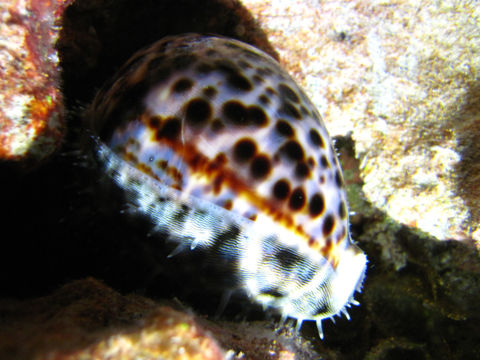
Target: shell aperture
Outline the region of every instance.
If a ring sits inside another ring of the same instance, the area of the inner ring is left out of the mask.
[[[112,86],[100,91],[89,111],[89,122],[95,133],[95,155],[107,175],[128,194],[129,201],[160,230],[168,232],[181,245],[215,250],[215,254],[231,262],[237,288],[243,289],[251,299],[265,306],[278,310],[283,316],[296,318],[298,328],[304,320],[316,320],[322,339],[321,320],[346,312],[345,307],[356,303],[353,297],[355,291],[360,291],[366,265],[366,256],[350,239],[347,202],[341,169],[329,136],[318,112],[304,93],[274,59],[252,46],[227,38],[188,34],[163,39],[134,55],[118,73]]]

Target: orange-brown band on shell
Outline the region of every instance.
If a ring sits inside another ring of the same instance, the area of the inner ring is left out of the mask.
[[[310,248],[319,252],[328,260],[334,269],[338,262],[337,246],[336,242],[329,237],[323,246],[304,231],[301,225],[296,226],[293,217],[285,212],[278,209],[277,205],[273,200],[266,199],[251,191],[251,187],[234,172],[230,169],[226,167],[227,160],[225,154],[219,154],[212,160],[203,154],[192,143],[184,143],[176,139],[172,139],[167,137],[157,138],[155,132],[152,133],[152,141],[159,143],[165,143],[188,165],[192,172],[204,176],[211,181],[214,192],[218,193],[224,185],[233,191],[239,196],[243,197],[247,200],[254,206],[263,212],[269,215],[277,222],[303,239],[308,244]],[[147,172],[151,174],[151,170]]]

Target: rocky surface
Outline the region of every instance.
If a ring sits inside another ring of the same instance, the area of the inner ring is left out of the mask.
[[[146,355],[156,354],[163,335],[176,332],[184,349],[195,349],[191,356],[222,356],[247,359],[316,359],[362,359],[479,359],[480,323],[480,257],[476,248],[478,216],[478,88],[478,11],[472,2],[427,2],[422,8],[405,2],[297,2],[274,2],[278,6],[272,10],[266,2],[202,1],[151,1],[140,6],[133,0],[100,1],[78,0],[64,12],[58,49],[62,67],[62,95],[65,99],[68,130],[59,153],[50,154],[50,161],[24,174],[0,164],[2,208],[9,210],[2,216],[3,246],[0,256],[0,306],[1,358],[44,358],[48,355],[74,359],[90,353],[102,358],[125,351],[131,355],[145,347]],[[247,298],[231,299],[220,320],[204,321],[203,316],[212,319],[222,300],[216,281],[196,251],[167,259],[172,247],[159,238],[149,236],[148,226],[127,211],[120,195],[101,181],[98,170],[91,168],[82,140],[82,113],[97,90],[135,50],[163,36],[183,32],[219,33],[252,43],[281,59],[293,75],[303,84],[324,115],[328,128],[337,138],[349,195],[353,236],[370,258],[363,292],[357,297],[361,305],[349,310],[351,321],[337,318],[336,324],[324,321],[325,341],[319,341],[314,325],[306,322],[298,336],[291,332],[291,323],[279,331],[278,318],[252,306]],[[171,305],[176,297],[192,310]],[[177,354],[180,349],[176,343],[163,354]],[[90,276],[103,280],[108,287],[94,280],[72,281]],[[170,321],[179,326],[163,326]],[[122,294],[137,293],[143,297]]]
[[[0,76],[1,80],[0,85],[0,160],[10,162],[27,171],[45,160],[59,148],[65,132],[64,110],[61,93],[59,60],[55,45],[58,38],[58,27],[64,10],[73,0],[59,0],[5,1],[1,0],[0,5]]]
[[[134,295],[123,296],[94,279],[85,279],[68,284],[49,296],[27,301],[0,301],[0,359],[54,359],[58,360],[103,359],[168,359],[191,360],[260,359],[287,359],[298,358],[309,359],[315,355],[306,344],[302,350],[300,341],[294,341],[291,336],[273,336],[260,326],[253,324],[249,325],[248,334],[257,336],[249,339],[244,329],[220,324],[216,325],[206,320],[197,317],[187,310],[176,309],[170,305],[160,305],[148,299]],[[303,357],[294,356],[303,352]]]
[[[474,1],[427,1],[420,4],[409,1],[352,1],[347,3],[340,1],[278,1],[270,3],[256,0],[247,0],[243,3],[259,20],[286,67],[300,81],[323,115],[331,134],[344,136],[350,132],[355,142],[356,155],[359,159],[364,193],[372,205],[384,211],[395,221],[420,230],[441,240],[454,239],[480,242],[479,148],[477,139],[480,129],[479,87],[480,51],[480,10]]]

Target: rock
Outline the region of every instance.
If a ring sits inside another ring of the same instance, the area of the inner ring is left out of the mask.
[[[5,359],[45,359],[70,360],[91,358],[100,359],[120,358],[125,359],[176,359],[188,360],[261,359],[273,356],[278,359],[309,359],[316,354],[306,349],[292,349],[295,342],[284,336],[265,335],[266,331],[255,325],[238,329],[232,325],[223,327],[197,317],[190,312],[176,309],[168,305],[160,305],[149,299],[135,295],[122,295],[91,278],[68,283],[50,296],[24,301],[3,300],[0,304],[0,358]],[[295,355],[296,350],[299,354],[303,351],[305,355]],[[218,345],[221,340],[223,346]]]
[[[426,2],[414,7],[404,2],[282,2],[257,2],[205,1],[155,1],[141,7],[133,0],[102,1],[78,0],[65,13],[58,47],[62,65],[63,92],[70,131],[64,139],[61,151],[27,175],[0,170],[2,208],[9,210],[2,216],[3,246],[0,256],[1,314],[2,358],[32,358],[33,354],[48,352],[60,356],[76,356],[90,350],[100,355],[104,345],[137,341],[153,327],[172,316],[173,322],[189,324],[188,328],[176,327],[187,339],[198,332],[203,342],[190,344],[196,349],[218,349],[220,356],[249,359],[264,358],[384,359],[401,358],[436,359],[479,359],[480,325],[480,260],[478,247],[478,113],[478,11],[471,2]],[[96,91],[135,50],[169,33],[196,31],[219,33],[255,44],[281,60],[320,107],[330,132],[337,136],[336,146],[340,153],[350,204],[353,237],[368,256],[369,266],[358,307],[349,308],[350,322],[343,318],[324,322],[325,341],[320,341],[313,324],[306,322],[298,336],[287,329],[275,332],[276,322],[267,311],[250,311],[248,298],[229,303],[221,321],[205,321],[190,311],[171,305],[174,298],[179,298],[198,314],[214,314],[221,297],[209,292],[217,283],[202,266],[203,258],[195,251],[167,259],[170,248],[145,230],[107,190],[98,185],[100,176],[89,168],[80,139],[82,111]],[[114,291],[93,280],[72,283],[58,293],[38,299],[71,280],[90,276],[104,280]],[[149,298],[118,295],[122,293],[140,292]],[[75,320],[67,334],[57,329]],[[150,299],[167,299],[166,306]],[[7,299],[23,298],[24,304]]]
[[[244,0],[244,4],[258,19],[288,70],[293,73],[319,108],[332,135],[352,134],[364,184],[363,191],[368,200],[376,207],[386,212],[394,220],[440,239],[475,240],[479,247],[480,199],[478,134],[480,130],[480,93],[478,85],[478,74],[480,67],[480,55],[479,8],[470,1],[423,2],[416,7],[407,1],[387,1],[369,2],[360,0],[347,3],[336,1],[319,2],[303,1],[281,1],[269,3],[255,0]]]
[[[64,109],[60,81],[60,69],[58,63],[58,55],[55,46],[59,31],[58,27],[64,10],[72,1],[68,0],[48,1],[0,1],[0,14],[2,21],[0,27],[0,88],[2,95],[0,99],[0,160],[10,162],[25,170],[39,165],[60,147],[65,131]]]

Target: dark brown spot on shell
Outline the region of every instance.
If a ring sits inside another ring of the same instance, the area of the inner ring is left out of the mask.
[[[326,253],[329,253],[331,251],[332,247],[333,244],[332,239],[331,237],[327,237],[325,240],[325,244],[324,248],[326,251]]]
[[[253,140],[246,138],[238,140],[235,144],[233,148],[233,156],[236,161],[240,163],[246,162],[252,159],[255,155],[257,150],[257,146]]]
[[[138,160],[137,155],[131,152],[125,152],[123,148],[122,153],[123,151],[123,159],[131,163],[134,163],[140,168],[139,166],[144,165],[143,163],[138,164]],[[144,170],[146,169],[141,170],[144,171]],[[150,169],[151,171],[151,168]]]
[[[264,78],[257,74],[256,74],[252,76],[253,81],[258,84],[259,83],[260,83],[264,82]]]
[[[253,105],[248,107],[247,111],[248,123],[250,123],[254,125],[261,126],[267,125],[268,121],[267,116],[262,108],[261,108],[257,106]]]
[[[224,103],[222,107],[222,112],[226,119],[236,125],[245,125],[247,120],[247,112],[245,106],[240,102],[235,100],[231,100]]]
[[[252,162],[250,166],[250,172],[253,178],[257,179],[262,179],[264,178],[270,173],[271,169],[271,162],[267,155],[263,154],[255,157]]]
[[[320,163],[323,168],[329,168],[330,166],[330,162],[329,164],[328,160],[325,155],[322,155],[320,158]]]
[[[168,161],[164,160],[159,160],[156,162],[156,166],[160,169],[164,170],[166,169],[168,165]]]
[[[257,74],[265,78],[265,77],[269,77],[269,76],[273,75],[273,71],[272,69],[267,67],[262,67],[264,68],[258,68],[256,71]]]
[[[231,210],[233,207],[233,203],[231,199],[229,199],[224,202],[223,207],[228,210]]]
[[[307,161],[307,162],[310,167],[311,168],[315,167],[316,164],[314,159],[311,157],[309,157]]]
[[[339,170],[337,169],[335,173],[335,179],[336,185],[340,188],[344,186],[343,178]]]
[[[285,97],[286,98],[290,101],[297,103],[299,103],[300,100],[296,92],[293,90],[287,85],[282,83],[283,84],[280,84],[278,88],[280,95]]]
[[[225,178],[223,174],[218,174],[213,180],[213,191],[215,194],[219,194],[221,191],[222,186],[225,180]]]
[[[172,62],[173,64],[174,69],[179,70],[183,70],[187,68],[192,64],[196,62],[197,62],[197,57],[193,54],[182,54],[175,57]]]
[[[162,119],[160,116],[156,115],[151,117],[147,120],[148,122],[148,127],[152,129],[157,130],[159,129],[161,125]]]
[[[345,201],[341,201],[339,207],[339,215],[341,219],[345,219],[347,214],[346,213],[346,206]]]
[[[218,60],[214,62],[214,64],[218,70],[226,75],[226,83],[231,87],[238,90],[243,91],[250,91],[253,87],[250,81],[244,76],[242,74],[234,63],[230,60],[222,59],[223,60]]]
[[[280,119],[279,119],[276,124],[276,131],[280,134],[286,137],[290,137],[294,135],[295,134],[294,130],[291,126],[286,120]]]
[[[333,230],[335,225],[335,220],[334,218],[330,213],[325,219],[322,226],[322,231],[325,238],[331,234]]]
[[[304,179],[308,177],[310,174],[310,169],[306,163],[305,162],[301,162],[297,164],[295,168],[295,176],[300,179]]]
[[[210,64],[202,62],[196,68],[197,72],[202,75],[205,75],[210,73],[214,70],[214,66]]]
[[[216,118],[212,121],[211,128],[211,130],[214,132],[218,132],[224,129],[225,125],[224,124],[220,119]]]
[[[235,125],[240,126],[246,126],[251,125],[260,126],[264,126],[268,124],[268,120],[267,116],[265,112],[261,107],[254,105],[246,107],[240,102],[235,100],[230,100],[223,104],[222,108],[222,112],[226,119],[227,120]]]
[[[248,62],[244,60],[240,60],[239,59],[238,64],[242,69],[248,69],[252,67],[249,62]]]
[[[323,195],[320,193],[315,193],[311,198],[309,202],[309,213],[311,217],[316,217],[320,215],[324,211],[325,205],[325,201]]]
[[[300,106],[300,110],[303,116],[306,117],[310,116],[311,115],[307,108],[304,106]]]
[[[216,88],[212,86],[207,86],[202,90],[204,95],[209,98],[212,99],[216,96],[218,92]]]
[[[270,103],[270,99],[265,95],[263,94],[258,97],[258,101],[264,105],[268,105]]]
[[[319,147],[324,148],[325,145],[323,140],[321,136],[318,132],[317,130],[312,128],[309,132],[309,136],[310,140],[315,146]]]
[[[279,94],[272,88],[271,87],[267,87],[265,90],[267,94],[267,95],[271,96]]]
[[[202,154],[201,153],[197,153],[193,155],[189,162],[193,169],[194,168],[201,168],[207,165],[208,163],[208,158]]]
[[[156,136],[157,140],[164,139],[172,140],[172,141],[177,139],[180,134],[181,128],[181,120],[175,117],[171,117],[173,118],[168,118],[164,123],[161,129],[156,132]]]
[[[215,163],[219,165],[219,167],[222,166],[228,162],[227,156],[222,152],[221,152],[217,154],[213,161],[213,163]]]
[[[285,115],[289,117],[292,117],[298,120],[300,120],[302,118],[301,114],[295,106],[289,102],[285,101],[284,101],[278,110],[279,112],[280,113]]]
[[[273,195],[276,199],[280,200],[284,200],[289,197],[290,191],[290,185],[287,179],[281,179],[277,181],[276,182],[273,187]]]
[[[274,153],[273,156],[273,160],[275,164],[278,164],[280,161],[280,156],[278,151]]]
[[[210,118],[212,113],[212,109],[210,103],[203,99],[199,98],[191,99],[186,106],[185,115],[186,123],[194,127],[200,127],[205,125]]]
[[[182,93],[187,91],[191,89],[194,84],[194,83],[191,79],[187,78],[181,78],[175,82],[172,86],[172,92],[178,93]]]
[[[169,78],[174,71],[171,67],[171,65],[162,55],[153,59],[148,63],[146,73],[148,73],[148,81],[151,83],[160,82],[165,80]]]
[[[250,81],[245,77],[239,74],[232,74],[228,76],[227,77],[227,83],[232,87],[238,90],[246,91],[250,91],[253,87]]]
[[[305,204],[306,198],[304,190],[300,187],[298,187],[292,191],[289,201],[289,206],[291,210],[296,211],[302,209]]]
[[[287,142],[282,146],[282,150],[286,155],[286,156],[292,160],[297,161],[303,160],[304,156],[304,152],[303,149],[299,143],[295,140],[291,140]]]

